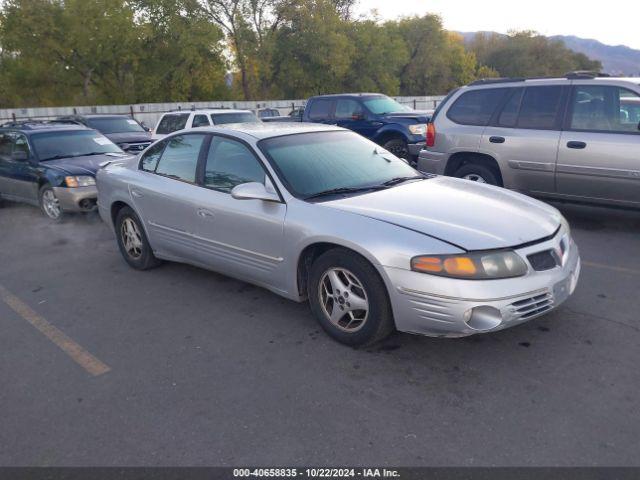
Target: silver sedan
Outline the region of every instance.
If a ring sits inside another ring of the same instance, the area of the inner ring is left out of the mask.
[[[566,221],[556,209],[526,196],[494,187],[447,177],[425,176],[379,146],[346,129],[310,124],[239,124],[232,129],[208,128],[178,132],[156,143],[135,160],[105,165],[97,174],[99,212],[103,220],[113,228],[124,260],[135,269],[150,269],[165,260],[196,265],[255,284],[295,301],[308,301],[322,328],[334,338],[349,345],[372,344],[396,330],[438,337],[458,337],[508,328],[558,308],[575,289],[580,271],[580,258]]]

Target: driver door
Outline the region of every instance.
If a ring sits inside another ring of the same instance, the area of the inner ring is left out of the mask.
[[[286,204],[282,202],[271,202],[259,200],[238,200],[231,197],[231,190],[237,185],[250,182],[266,183],[268,189],[272,190],[273,186],[261,162],[249,146],[237,140],[221,136],[214,136],[205,159],[203,182],[206,194],[200,196],[202,214],[198,220],[197,235],[203,239],[202,250],[208,262],[216,267],[237,277],[272,286],[281,286],[284,277],[283,262],[285,253],[283,247],[284,224],[286,213]]]

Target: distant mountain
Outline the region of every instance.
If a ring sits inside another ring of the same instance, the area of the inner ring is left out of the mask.
[[[582,53],[593,59],[602,61],[604,72],[616,75],[631,75],[636,76],[640,75],[640,50],[636,50],[623,45],[613,46],[607,45],[592,39],[585,39],[573,36],[555,36],[549,38],[562,40],[567,47],[577,52]]]
[[[604,44],[596,40],[590,39],[585,39],[574,36],[562,36],[558,35],[549,38],[563,41],[568,48],[577,52],[582,53],[593,59],[601,61],[604,72],[614,75],[623,75],[640,76],[640,50],[636,50],[623,45],[613,46]],[[495,32],[457,32],[462,35],[465,42],[471,41],[477,33],[493,34]]]

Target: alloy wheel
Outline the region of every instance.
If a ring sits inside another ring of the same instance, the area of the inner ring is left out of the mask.
[[[477,174],[469,174],[462,177],[463,179],[472,181],[480,183],[488,183],[481,175]]]
[[[121,230],[122,241],[126,252],[133,259],[141,258],[143,243],[141,234],[135,221],[129,217],[126,217],[122,223]]]
[[[340,330],[350,333],[360,330],[366,323],[369,311],[369,303],[366,291],[361,281],[351,272],[342,268],[331,268],[323,274],[319,283],[319,290],[318,294],[323,311],[329,321]]]
[[[48,189],[43,192],[42,197],[42,205],[45,212],[49,217],[56,220],[60,218],[62,212],[59,201],[56,196],[53,190]]]

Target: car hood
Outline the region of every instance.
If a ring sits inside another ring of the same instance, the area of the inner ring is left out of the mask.
[[[411,112],[394,112],[386,114],[385,117],[390,120],[397,120],[404,119],[412,122],[410,123],[425,123],[429,120],[432,115],[433,111],[413,111]]]
[[[526,196],[500,188],[448,177],[437,177],[427,180],[410,182],[385,190],[323,203],[324,206],[365,216],[415,231],[444,241],[468,251],[513,247],[550,236],[557,230],[561,222],[561,216],[556,209]]]
[[[105,134],[106,137],[110,139],[113,143],[120,144],[124,143],[128,143],[151,142],[151,132],[124,132],[122,133],[115,133]]]
[[[76,157],[45,161],[41,162],[41,165],[58,171],[64,174],[73,175],[88,175],[95,176],[96,172],[100,168],[100,164],[106,161],[112,161],[115,159],[124,159],[130,157],[120,154],[105,154],[101,155],[96,155]]]

